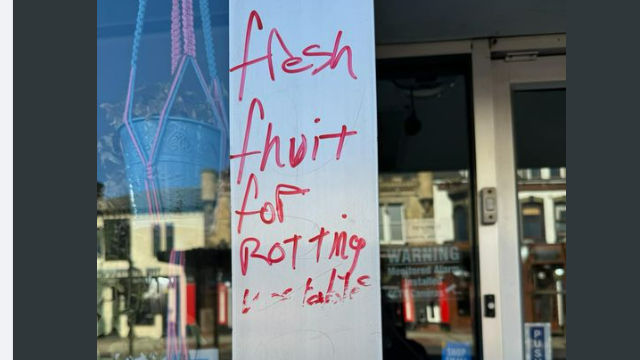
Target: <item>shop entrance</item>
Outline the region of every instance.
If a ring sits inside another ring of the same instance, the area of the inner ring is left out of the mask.
[[[380,184],[380,225],[385,359],[416,358],[461,359],[566,359],[566,129],[565,112],[566,74],[566,35],[528,37],[382,46],[378,48],[378,113]],[[402,344],[407,357],[392,354],[398,342]]]
[[[477,306],[478,293],[476,236],[474,228],[474,190],[472,144],[471,59],[469,55],[379,60],[377,67],[379,170],[379,227],[381,250],[382,315],[384,359],[475,359],[479,346]]]
[[[520,323],[503,321],[514,333],[502,332],[503,342],[510,342],[523,346],[523,359],[566,359],[566,240],[567,236],[566,219],[566,178],[566,55],[540,56],[540,52],[506,54],[492,62],[496,135],[496,146],[499,150],[497,178],[502,198],[506,212],[501,220],[505,223],[500,228],[499,241],[510,241],[507,248],[513,252],[504,254],[500,261],[501,270],[518,276],[519,288],[502,283],[503,288],[518,292],[521,299],[512,298],[507,306],[514,307],[521,315]]]

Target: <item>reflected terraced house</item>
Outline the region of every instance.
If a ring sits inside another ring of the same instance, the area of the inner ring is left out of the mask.
[[[197,188],[173,189],[173,195],[181,200],[180,206],[169,209],[164,209],[160,217],[148,214],[134,214],[129,196],[105,199],[102,194],[104,186],[98,182],[97,216],[98,348],[107,353],[126,353],[128,348],[127,337],[163,340],[167,335],[168,300],[170,289],[170,278],[177,277],[184,280],[180,282],[181,303],[176,309],[190,341],[222,345],[229,337],[230,313],[230,236],[229,188],[227,180],[219,181],[215,171],[204,171],[201,176],[202,186]],[[181,266],[170,263],[171,252],[185,254],[185,265]],[[164,343],[148,341],[146,350],[150,353],[162,352]]]

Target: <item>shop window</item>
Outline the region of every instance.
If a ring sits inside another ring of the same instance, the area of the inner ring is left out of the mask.
[[[555,207],[555,219],[556,231],[558,242],[566,241],[566,202],[556,202]]]
[[[166,234],[166,251],[170,251],[174,249],[174,226],[172,223],[168,223],[165,228]]]
[[[537,243],[545,243],[544,212],[542,203],[531,198],[529,201],[522,204],[522,220],[523,226],[522,228],[524,241],[527,241]]]
[[[222,124],[228,111],[229,71],[221,71],[228,66],[228,20],[228,4],[223,2],[147,1],[120,1],[98,0],[97,127],[97,195],[98,229],[97,242],[98,332],[97,347],[98,359],[173,359],[178,358],[231,360],[231,328],[216,319],[218,299],[215,293],[218,283],[231,280],[231,252],[222,240],[229,242],[232,214],[230,210],[228,133]],[[175,98],[163,121],[159,121],[179,63],[170,72],[169,67],[183,51],[170,55],[171,49],[184,50],[186,35],[197,50],[197,64],[209,89],[205,90],[189,59],[183,65],[187,69],[174,94]],[[185,231],[193,226],[204,227],[201,234],[206,240],[191,244],[188,250],[170,254],[172,250],[182,250],[195,231]],[[195,285],[204,301],[196,302],[183,291],[187,280]],[[128,82],[133,58],[137,61],[134,87],[129,95]],[[217,93],[214,109],[207,93]],[[230,286],[225,310],[231,311]],[[131,106],[126,114],[124,127],[123,115],[126,103]],[[188,314],[189,324],[182,318],[182,314]],[[106,288],[114,289],[115,294],[107,294]],[[140,4],[146,4],[146,11],[140,11]],[[142,165],[148,162],[154,165],[151,169]],[[181,31],[172,34],[178,24]],[[142,45],[134,50],[133,44]]]
[[[543,179],[530,181],[518,178],[518,195],[521,200],[520,247],[522,258],[521,269],[523,322],[528,323],[550,323],[552,356],[544,359],[555,360],[566,359],[566,239],[566,126],[566,89],[559,88],[530,91],[516,91],[512,92],[513,118],[517,169],[529,171],[534,168],[545,169]],[[544,236],[549,229],[549,237]]]
[[[380,206],[379,215],[380,222],[379,220],[381,242],[394,243],[403,243],[404,241],[403,227],[404,223],[403,208],[402,204],[386,204]]]
[[[129,253],[129,246],[130,226],[128,220],[105,220],[104,224],[105,238],[105,256],[106,260],[127,260]]]
[[[471,309],[477,296],[473,293],[475,278],[471,261],[476,257],[473,242],[471,198],[472,178],[468,175],[471,166],[469,126],[473,112],[470,102],[470,58],[463,56],[382,60],[377,63],[378,148],[380,213],[381,265],[383,359],[438,359],[447,357],[446,340],[454,333],[457,340],[471,345],[472,350],[476,341],[475,324],[477,318]]]

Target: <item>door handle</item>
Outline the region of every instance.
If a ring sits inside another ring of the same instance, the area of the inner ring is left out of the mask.
[[[484,296],[484,316],[490,318],[495,318],[496,314],[496,306],[495,295],[491,294],[487,294],[485,295]]]

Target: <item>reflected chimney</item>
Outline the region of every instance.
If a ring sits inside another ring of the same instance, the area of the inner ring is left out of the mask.
[[[204,230],[205,246],[212,246],[214,242],[215,228],[215,211],[217,196],[217,174],[212,170],[203,170],[201,174],[201,194],[203,206],[204,224]]]
[[[217,179],[217,175],[214,170],[203,170],[201,177],[201,194],[203,202],[214,202],[216,199]]]
[[[429,199],[433,198],[433,172],[417,172],[417,176],[419,184],[418,192],[418,196],[420,200]]]

